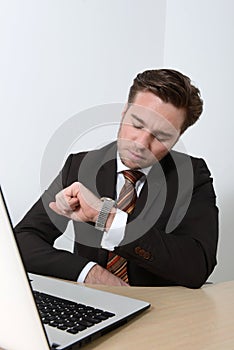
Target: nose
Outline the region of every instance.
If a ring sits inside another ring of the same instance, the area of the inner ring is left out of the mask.
[[[150,132],[144,129],[141,129],[137,136],[136,140],[135,140],[139,149],[150,149],[151,141],[152,143],[153,136]]]

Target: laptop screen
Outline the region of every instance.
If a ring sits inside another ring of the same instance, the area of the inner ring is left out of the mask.
[[[1,326],[0,339],[0,347],[7,349],[22,349],[27,350],[35,349],[49,350],[48,342],[36,307],[27,276],[24,269],[17,245],[12,232],[12,227],[1,189],[0,190],[0,278],[1,282],[0,295],[0,322]]]
[[[1,324],[0,347],[13,350],[32,350],[65,349],[83,345],[125,323],[140,312],[149,308],[150,303],[94,289],[84,285],[42,276],[26,273],[14,235],[6,204],[0,187],[0,277],[1,281],[0,296],[0,320]],[[48,312],[48,308],[45,304],[46,300],[50,303]],[[36,307],[36,301],[40,308]]]

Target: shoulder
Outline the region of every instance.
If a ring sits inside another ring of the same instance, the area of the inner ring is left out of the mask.
[[[207,165],[206,161],[202,158],[196,157],[180,152],[175,151],[171,151],[170,154],[175,164],[175,166],[177,170],[177,174],[180,175],[183,171],[183,174],[186,174],[186,177],[190,176],[190,178],[193,178],[194,186],[195,187],[205,183],[211,183],[213,182],[213,178],[211,177],[211,173]]]
[[[169,155],[173,160],[175,164],[183,164],[187,162],[191,164],[195,172],[197,168],[206,168],[208,169],[206,162],[203,158],[195,157],[185,153],[172,150],[173,151],[170,151]]]
[[[195,157],[184,153],[172,150],[161,162],[161,164],[164,171],[169,176],[175,175],[183,179],[188,178],[193,179],[194,183],[202,181],[209,181],[211,174],[205,160],[202,158]]]

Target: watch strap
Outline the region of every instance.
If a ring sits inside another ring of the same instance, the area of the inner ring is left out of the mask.
[[[116,202],[112,199],[107,197],[102,197],[101,199],[103,203],[97,219],[95,224],[95,228],[101,231],[104,231],[106,226],[106,222],[108,218],[109,214],[114,206],[116,206]]]

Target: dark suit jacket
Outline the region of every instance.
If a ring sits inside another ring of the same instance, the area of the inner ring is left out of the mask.
[[[149,174],[138,199],[133,213],[129,216],[124,238],[119,247],[115,248],[116,253],[126,258],[128,262],[128,273],[130,285],[158,286],[173,285],[180,285],[192,288],[198,288],[205,282],[216,264],[216,255],[218,236],[218,212],[215,202],[215,195],[209,170],[202,159],[194,158],[172,150],[163,160],[153,166]],[[116,176],[116,142],[97,150],[70,155],[60,173],[48,189],[15,228],[16,236],[20,246],[25,264],[28,271],[41,274],[50,275],[66,279],[77,280],[79,273],[89,261],[95,261],[105,267],[107,260],[108,252],[100,246],[103,233],[95,229],[93,223],[84,223],[74,222],[75,236],[74,253],[58,250],[53,247],[54,242],[65,230],[68,223],[67,219],[54,213],[48,206],[49,201],[54,201],[56,193],[76,181],[80,181],[97,195],[115,198]]]

